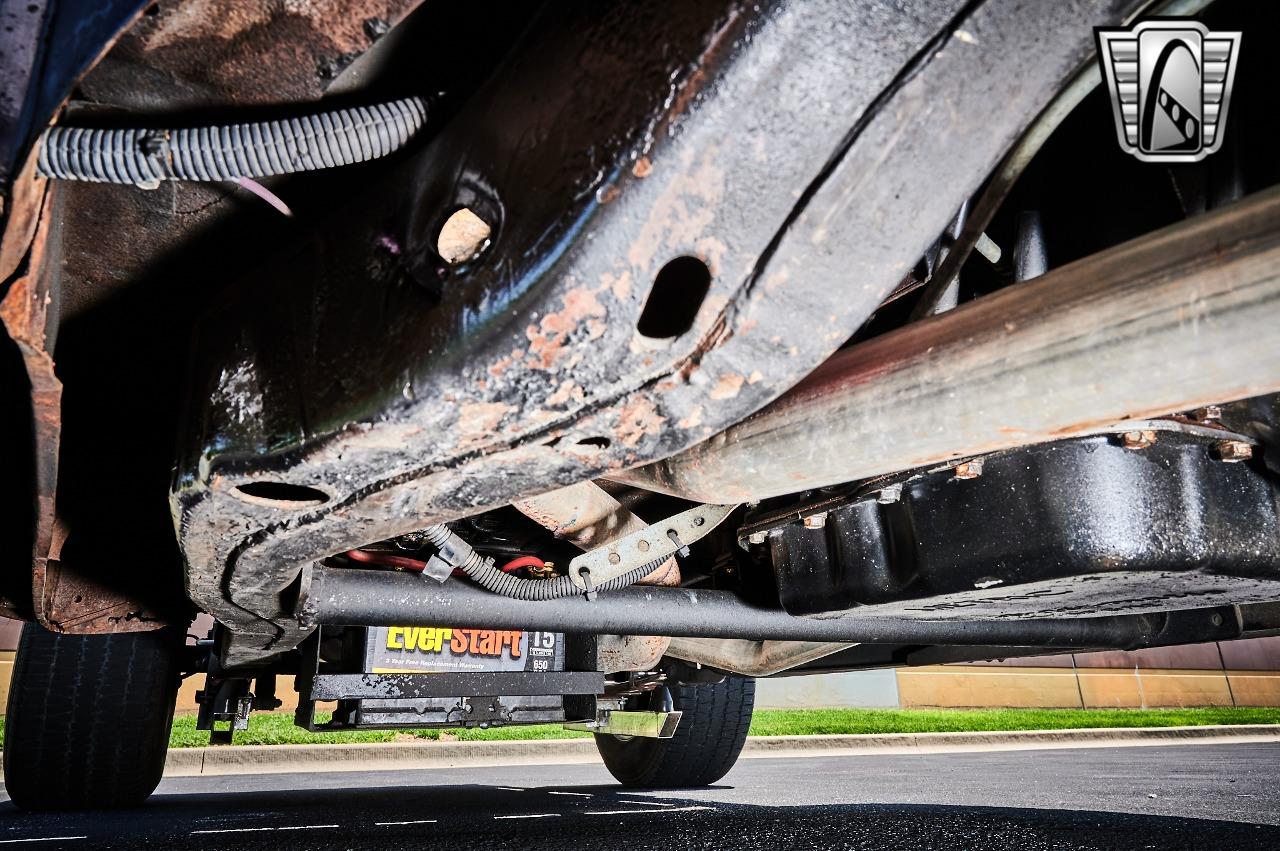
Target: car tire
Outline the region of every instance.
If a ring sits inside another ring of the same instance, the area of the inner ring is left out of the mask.
[[[179,681],[178,654],[182,637],[169,630],[108,635],[67,635],[50,632],[31,622],[23,630],[15,658],[4,730],[3,759],[5,791],[20,809],[31,811],[116,808],[141,804],[157,786],[163,772]]]
[[[628,787],[662,788],[687,788],[709,785],[721,779],[734,765],[744,745],[751,720],[755,696],[755,680],[729,677],[717,684],[685,684],[671,687],[673,708],[683,713],[674,735],[670,739],[626,738],[605,734],[595,735],[596,744],[606,767],[619,782]]]

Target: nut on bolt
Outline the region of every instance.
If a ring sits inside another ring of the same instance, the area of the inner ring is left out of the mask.
[[[1132,450],[1141,450],[1146,449],[1155,444],[1157,440],[1157,436],[1155,430],[1141,430],[1139,431],[1131,431],[1123,433],[1122,438],[1122,443],[1124,448]]]
[[[821,512],[804,517],[803,523],[805,528],[814,529],[820,529],[825,527],[827,518],[827,512]]]
[[[957,465],[954,469],[954,478],[961,480],[976,479],[982,475],[984,463],[983,459],[974,459]]]
[[[762,531],[758,531],[750,534],[748,538],[749,543],[753,545],[760,545],[766,542],[766,533]]]
[[[1233,440],[1228,440],[1217,443],[1216,448],[1220,460],[1229,463],[1241,462],[1250,459],[1253,453],[1253,446],[1245,441]]]
[[[1221,407],[1217,405],[1208,405],[1195,410],[1192,415],[1197,421],[1204,422],[1214,422],[1220,420],[1222,413]]]

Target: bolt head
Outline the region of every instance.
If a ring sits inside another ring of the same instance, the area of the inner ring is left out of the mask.
[[[749,544],[758,545],[765,543],[766,537],[766,533],[762,531],[750,533],[748,538]]]
[[[612,552],[608,554],[607,559],[610,564],[618,564],[621,560],[621,556],[616,552]]]
[[[982,459],[975,459],[958,465],[954,469],[954,478],[960,480],[976,479],[982,475],[984,463]]]
[[[1229,440],[1219,442],[1216,446],[1218,456],[1223,462],[1234,463],[1251,459],[1253,452],[1253,446],[1245,441]]]
[[[803,521],[805,528],[816,529],[824,528],[826,524],[827,515],[826,511],[805,517]]]
[[[1157,440],[1156,432],[1152,430],[1141,430],[1122,433],[1122,443],[1124,448],[1132,450],[1144,450],[1155,444]]]
[[[1217,421],[1221,418],[1222,410],[1220,406],[1216,405],[1208,405],[1195,410],[1192,416],[1197,420],[1203,422],[1212,422]]]
[[[889,486],[878,492],[876,501],[880,504],[891,504],[900,501],[902,496],[903,486],[900,482]]]

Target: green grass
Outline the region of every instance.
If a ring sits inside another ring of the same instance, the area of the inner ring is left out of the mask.
[[[1280,708],[1194,708],[1190,709],[1112,709],[1108,710],[996,709],[971,710],[843,709],[758,710],[752,719],[751,736],[969,731],[996,731],[1098,727],[1141,727],[1228,724],[1280,724]],[[349,742],[388,742],[407,739],[476,741],[485,740],[530,740],[580,738],[590,734],[565,730],[557,725],[461,730],[368,731],[335,733],[310,733],[293,726],[291,713],[257,713],[251,717],[249,731],[236,734],[236,744],[315,744]],[[181,716],[175,719],[170,747],[191,747],[207,745],[208,733],[195,731],[195,716]]]
[[[826,709],[760,710],[755,713],[750,730],[752,736],[1032,730],[1101,727],[1113,728],[1237,724],[1280,724],[1280,708],[1193,708],[1189,709],[1110,709],[1106,710],[1042,709],[920,710],[910,709]],[[580,738],[590,734],[565,730],[558,725],[462,730],[367,731],[312,734],[293,725],[292,713],[254,713],[248,731],[235,734],[236,745],[268,745],[385,742],[412,740],[534,740]],[[207,746],[209,733],[195,730],[195,715],[181,715],[174,720],[170,741],[171,748]],[[5,726],[0,716],[0,737]]]

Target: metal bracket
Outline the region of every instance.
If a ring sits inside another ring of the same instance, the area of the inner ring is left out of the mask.
[[[472,726],[487,727],[491,725],[501,726],[511,722],[512,710],[503,703],[499,696],[476,696],[467,698],[460,698],[458,702],[447,714],[448,721],[463,726]]]
[[[569,563],[569,575],[574,583],[585,591],[590,591],[607,581],[654,561],[663,560],[679,552],[706,535],[727,518],[739,506],[703,504],[577,556]]]
[[[682,715],[682,711],[638,711],[599,709],[595,721],[571,722],[563,724],[564,729],[619,736],[668,739],[674,735]]]
[[[422,572],[423,576],[430,578],[442,583],[449,579],[452,575],[454,570],[454,566],[437,554],[433,554],[427,562]]]
[[[599,694],[604,689],[604,677],[600,672],[551,671],[547,672],[457,672],[385,674],[368,673],[354,674],[320,674],[315,676],[307,700],[316,701],[359,699],[397,699],[402,700],[479,695],[532,696],[563,694]]]
[[[200,707],[196,729],[210,731],[210,745],[231,744],[234,732],[247,729],[254,702],[254,695],[249,690],[250,680],[242,678],[215,679],[206,689],[196,693]],[[229,727],[222,729],[216,728],[218,723],[229,723]]]

